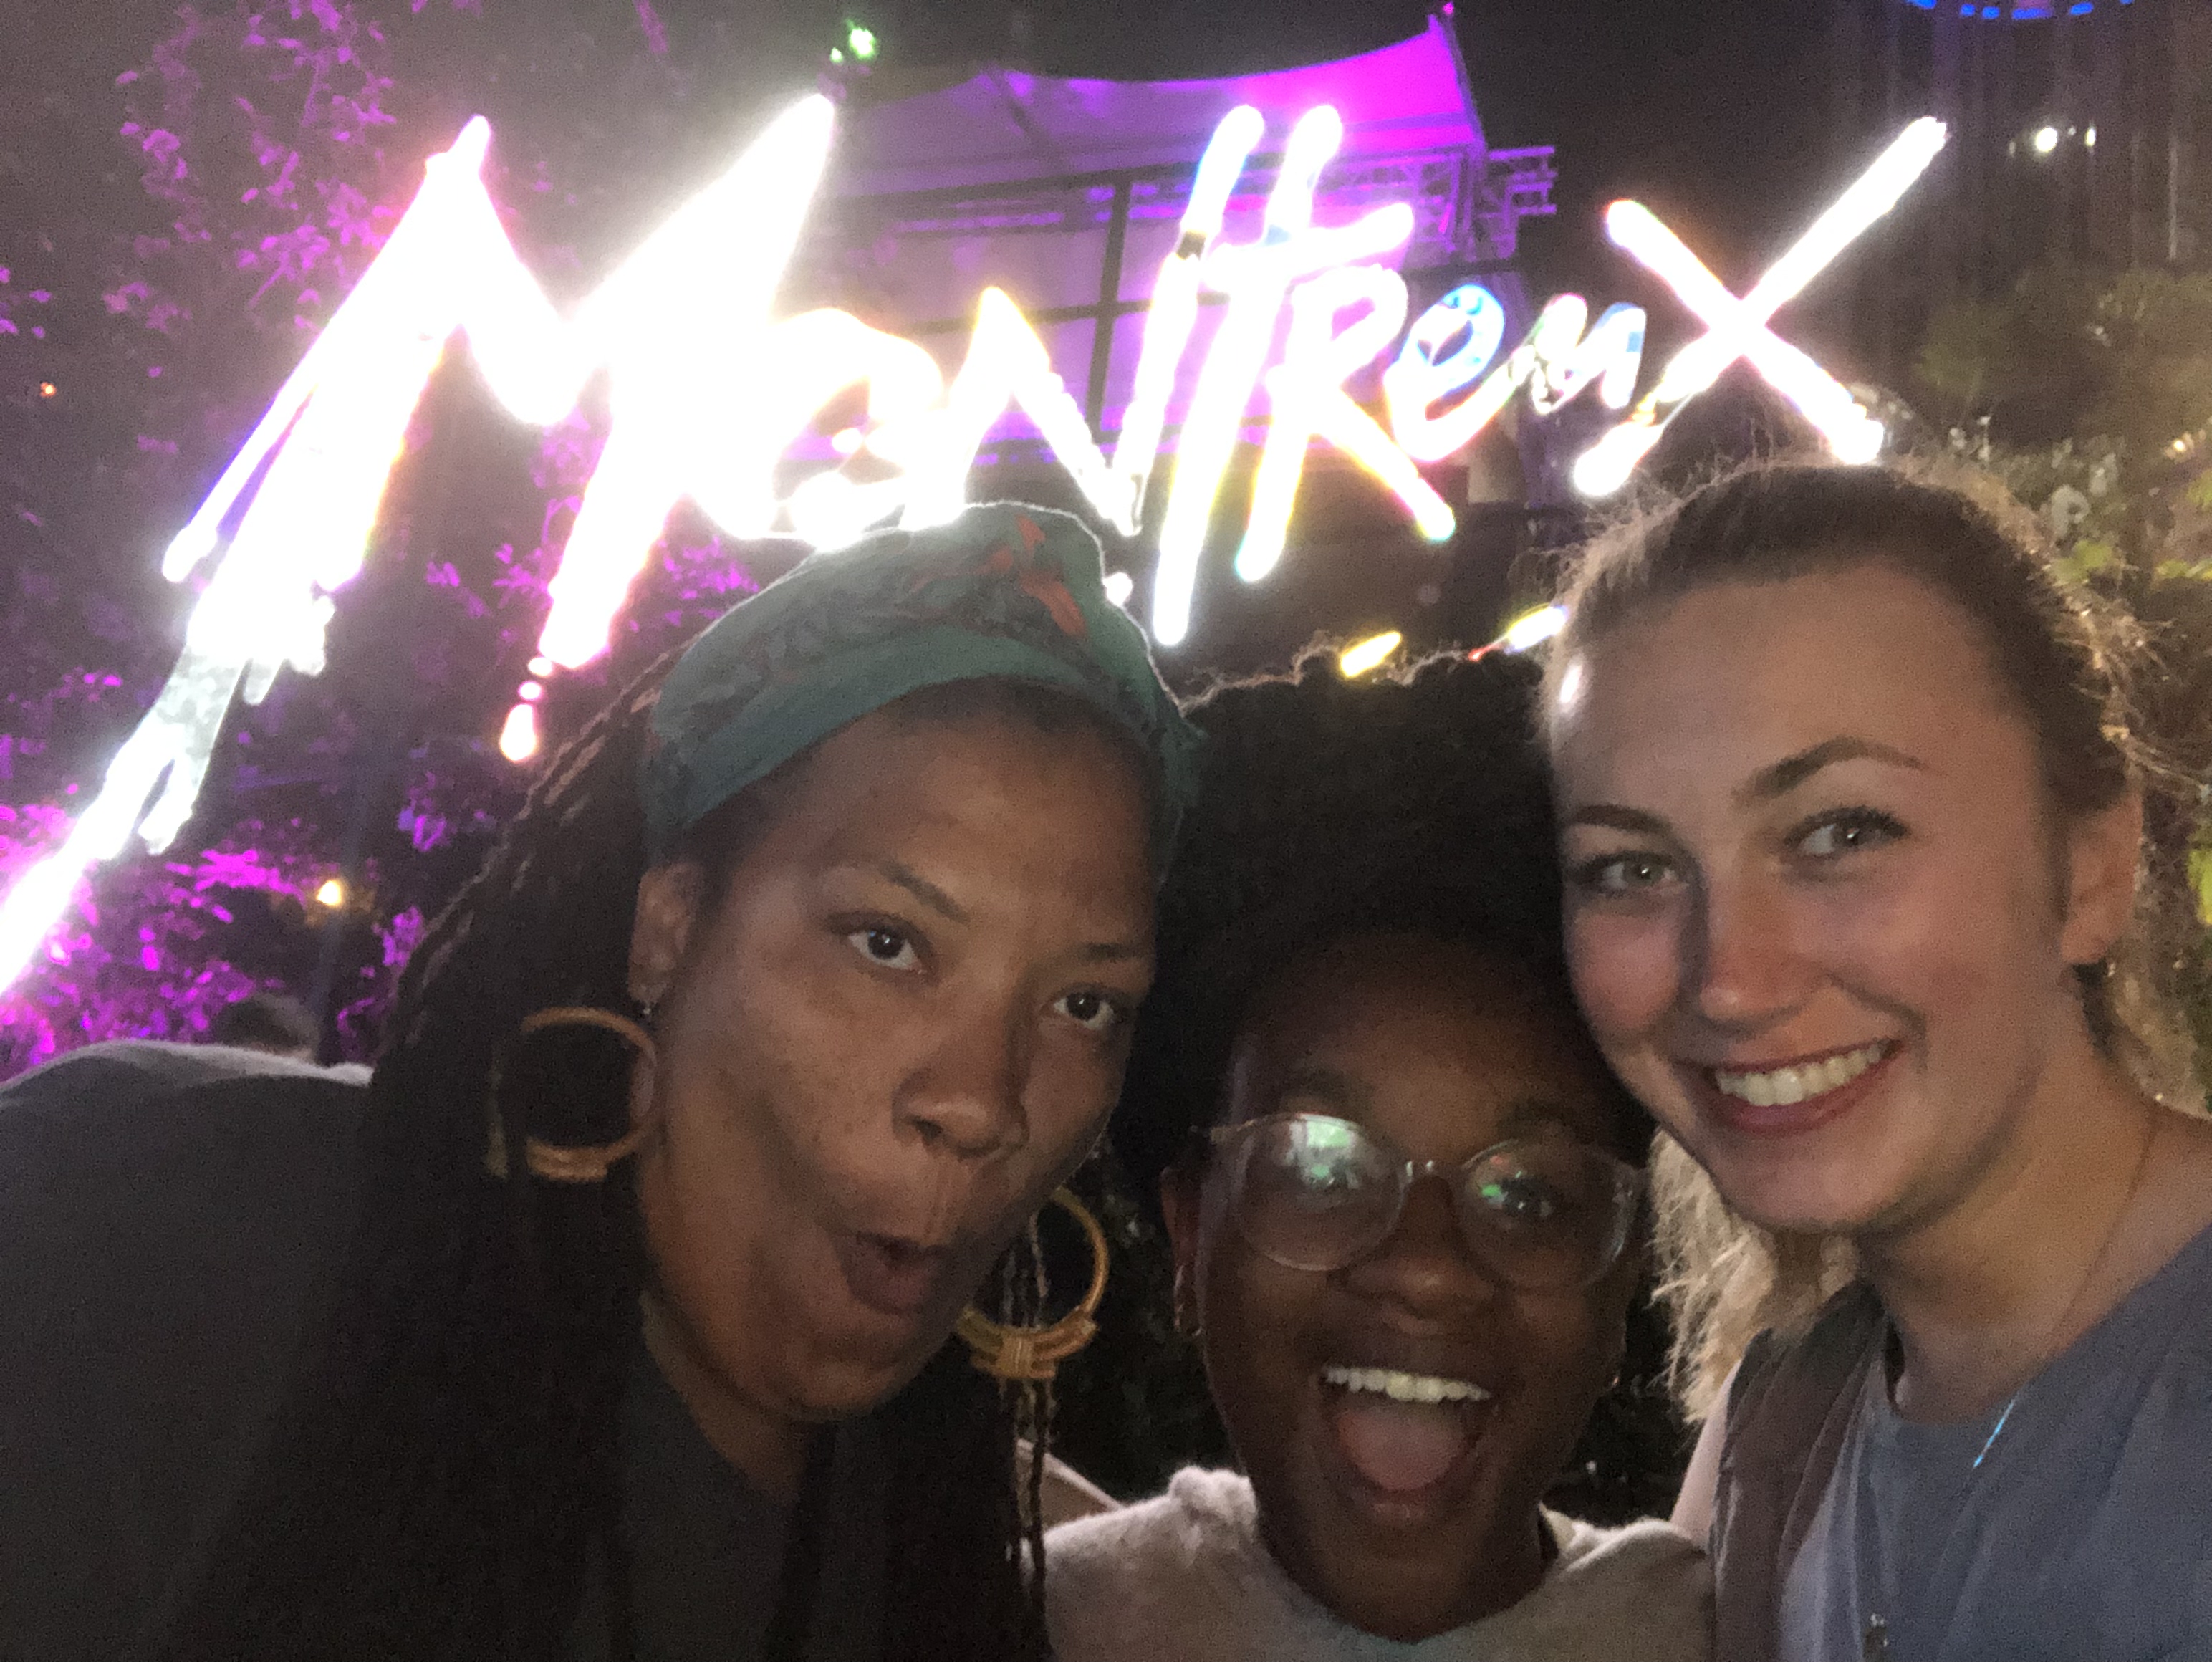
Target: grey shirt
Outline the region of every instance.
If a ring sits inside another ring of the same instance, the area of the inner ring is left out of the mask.
[[[2027,1385],[2009,1406],[1964,1423],[1921,1425],[1901,1419],[1892,1404],[1880,1351],[1859,1371],[1832,1476],[1782,1581],[1778,1642],[1784,1662],[1853,1662],[1883,1654],[1903,1662],[1965,1662],[1987,1658],[2107,1662],[2212,1658],[2212,1230],[2207,1230]],[[1890,1330],[1881,1322],[1867,1336],[1886,1351]]]

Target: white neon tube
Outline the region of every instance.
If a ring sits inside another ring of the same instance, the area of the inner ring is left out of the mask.
[[[1882,442],[1882,430],[1835,380],[1803,352],[1774,335],[1767,325],[1774,314],[1901,198],[1942,149],[1948,133],[1942,122],[1926,117],[1913,122],[1741,300],[1729,292],[1657,217],[1637,203],[1615,203],[1607,214],[1611,239],[1662,277],[1709,330],[1679,351],[1626,422],[1612,429],[1577,461],[1572,473],[1577,489],[1595,497],[1617,490],[1686,401],[1711,387],[1729,364],[1744,357],[1818,428],[1840,460],[1872,460]]]
[[[1119,513],[1121,488],[1034,328],[1003,290],[990,287],[981,296],[969,355],[947,395],[944,409],[927,411],[878,436],[870,447],[908,469],[911,496],[901,523],[913,527],[948,523],[967,505],[967,481],[981,442],[1011,404],[1028,414],[1097,513],[1111,521]]]
[[[1318,436],[1350,455],[1394,492],[1412,514],[1421,534],[1431,542],[1448,541],[1455,526],[1452,510],[1421,477],[1412,460],[1343,390],[1343,380],[1382,351],[1402,327],[1407,307],[1406,284],[1398,273],[1381,266],[1351,266],[1328,271],[1300,285],[1291,295],[1289,336],[1283,362],[1267,374],[1273,417],[1256,477],[1248,527],[1236,560],[1237,574],[1249,583],[1271,573],[1282,553],[1309,446]],[[1340,333],[1334,326],[1339,314],[1361,304],[1370,308]]]
[[[1123,534],[1134,536],[1140,527],[1146,493],[1179,368],[1197,318],[1204,261],[1220,234],[1229,198],[1264,131],[1264,119],[1255,107],[1239,105],[1217,125],[1200,161],[1175,247],[1161,265],[1151,297],[1129,406],[1114,452],[1113,469],[1123,482],[1124,504],[1113,521]]]
[[[1404,203],[1377,208],[1346,227],[1317,228],[1312,224],[1313,198],[1320,174],[1342,142],[1342,119],[1333,107],[1322,106],[1308,112],[1294,127],[1265,212],[1261,238],[1252,244],[1217,247],[1205,259],[1206,284],[1230,296],[1229,307],[1206,357],[1185,423],[1159,546],[1152,596],[1152,633],[1158,642],[1172,647],[1187,638],[1197,569],[1218,491],[1291,284],[1319,271],[1372,259],[1402,245],[1413,233],[1413,212]]]
[[[715,443],[725,429],[717,411],[752,386],[751,360],[769,327],[769,312],[819,183],[835,114],[826,98],[805,98],[770,125],[725,174],[663,222],[582,307],[576,326],[609,369],[612,427],[549,589],[552,603],[539,649],[557,664],[574,668],[605,649],[609,625],[670,511],[698,479],[714,476],[726,461]]]

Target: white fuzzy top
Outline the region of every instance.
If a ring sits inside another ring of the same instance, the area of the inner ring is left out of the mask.
[[[1539,1586],[1510,1609],[1425,1641],[1407,1644],[1371,1635],[1341,1621],[1289,1580],[1259,1538],[1251,1486],[1240,1473],[1185,1468],[1162,1496],[1057,1527],[1047,1538],[1048,1618],[1057,1662],[1302,1662],[1302,1659],[1383,1662],[1710,1662],[1712,1583],[1703,1551],[1664,1524],[1652,1519],[1605,1531],[1547,1512],[1560,1550]]]

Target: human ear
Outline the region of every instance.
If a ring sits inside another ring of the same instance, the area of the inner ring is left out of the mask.
[[[2143,819],[2141,792],[2130,788],[2117,803],[2077,819],[2069,831],[2067,907],[2061,942],[2065,961],[2074,965],[2093,964],[2107,956],[2126,932],[2134,913]]]
[[[660,1002],[672,985],[699,916],[705,891],[704,872],[696,862],[685,861],[653,868],[641,880],[634,916],[628,976],[629,992],[642,1006]]]

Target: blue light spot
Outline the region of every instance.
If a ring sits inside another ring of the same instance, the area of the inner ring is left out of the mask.
[[[2059,15],[2059,6],[2046,0],[2013,0],[2011,4],[1990,4],[1983,0],[1963,0],[1958,15],[1964,19],[2020,21],[2049,20]],[[2079,16],[2094,14],[2098,0],[2072,0],[2064,7],[2064,15]],[[1909,3],[1922,10],[1936,10],[1940,0],[1906,0]],[[2118,5],[2131,5],[2135,0],[2115,0]]]

